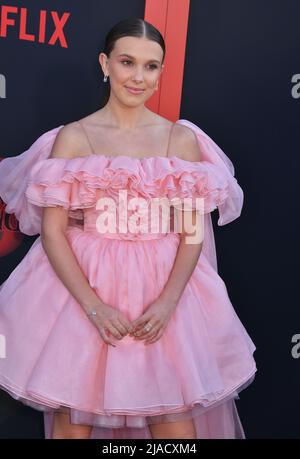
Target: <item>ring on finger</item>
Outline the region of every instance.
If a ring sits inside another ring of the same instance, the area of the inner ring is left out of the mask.
[[[152,327],[152,323],[151,325],[149,321],[144,327],[144,328],[148,333],[151,329]]]

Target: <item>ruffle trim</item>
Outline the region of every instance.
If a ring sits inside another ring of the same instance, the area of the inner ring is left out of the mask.
[[[157,157],[137,158],[125,156],[110,157],[96,154],[87,156],[69,159],[61,158],[49,158],[38,161],[31,170],[25,194],[30,203],[42,207],[61,206],[72,211],[92,207],[97,203],[97,189],[105,190],[107,195],[116,196],[119,190],[126,189],[130,197],[135,196],[149,199],[157,197],[165,197],[169,199],[180,198],[191,198],[187,205],[196,208],[195,198],[204,198],[203,203],[204,212],[210,212],[223,203],[229,195],[230,187],[228,180],[217,166],[207,161],[193,162],[182,159],[176,156],[168,157]]]
[[[66,401],[52,398],[33,390],[29,391],[16,385],[12,381],[2,377],[0,387],[15,399],[37,410],[47,412],[53,412],[57,411],[71,414],[75,423],[87,424],[100,427],[120,428],[124,426],[138,428],[145,427],[147,423],[152,424],[163,422],[172,422],[177,420],[181,417],[188,418],[203,414],[209,410],[233,398],[239,398],[238,394],[245,389],[254,381],[257,370],[255,365],[250,373],[233,386],[222,391],[208,394],[204,394],[197,399],[188,402],[181,406],[163,405],[152,406],[141,408],[121,409],[120,411],[114,410],[109,410],[101,411],[86,407],[71,405]]]

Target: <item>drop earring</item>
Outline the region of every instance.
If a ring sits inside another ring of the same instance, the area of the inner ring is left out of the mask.
[[[103,79],[104,82],[107,82],[108,75],[105,75]]]

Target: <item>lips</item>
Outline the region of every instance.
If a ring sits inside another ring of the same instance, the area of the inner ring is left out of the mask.
[[[130,90],[130,92],[138,94],[144,92],[144,89],[137,88],[131,87],[129,87],[125,86],[126,90],[127,88],[129,92]]]

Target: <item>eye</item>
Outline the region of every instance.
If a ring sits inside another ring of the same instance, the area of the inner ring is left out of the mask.
[[[122,61],[120,61],[124,64],[128,62],[132,63],[130,62],[132,61],[126,60]]]
[[[127,63],[130,63],[132,62],[128,60],[121,61],[122,64],[125,64],[125,62],[127,67]]]
[[[124,60],[120,62],[123,62],[121,63],[127,66],[130,64],[133,64],[132,63],[132,61],[128,60]],[[149,64],[149,68],[152,70],[154,70],[158,68],[159,67],[155,64]],[[129,64],[127,64],[128,62]]]

